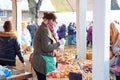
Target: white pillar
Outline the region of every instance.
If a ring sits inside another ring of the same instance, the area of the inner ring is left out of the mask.
[[[110,4],[111,0],[94,0],[93,5],[93,56],[92,71],[92,75],[93,79],[91,80],[109,80],[109,47],[110,41],[109,37],[110,33],[108,32],[110,32],[109,25],[109,18],[110,8]]]
[[[86,59],[86,6],[87,8],[86,4],[87,4],[86,0],[78,0],[76,1],[77,3],[77,8],[76,12],[77,10],[76,14],[77,13],[76,18],[77,22],[76,20],[77,24],[77,55],[81,58]]]
[[[17,26],[16,30],[17,28],[18,38],[19,42],[21,43],[22,28],[21,26],[22,20],[22,3],[21,5],[22,1],[23,0],[17,0],[17,17],[16,15],[17,19]]]

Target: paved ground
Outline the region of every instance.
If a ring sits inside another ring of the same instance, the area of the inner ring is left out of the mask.
[[[26,64],[25,68],[24,66],[23,68],[22,64],[18,58],[17,56],[16,67],[16,68],[21,69],[25,69],[25,71],[30,72],[34,73],[33,74],[33,78],[27,79],[30,80],[37,80],[36,77],[36,76],[33,70],[32,69],[31,65],[29,61],[29,54],[25,54],[24,57]]]

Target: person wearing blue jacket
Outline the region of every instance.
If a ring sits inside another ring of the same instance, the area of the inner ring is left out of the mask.
[[[76,33],[76,29],[75,25],[71,24],[73,23],[71,21],[68,26],[68,44],[69,46],[72,45],[76,44],[76,39],[75,41]],[[74,24],[75,24],[75,23],[74,22]]]
[[[64,24],[62,24],[57,31],[59,39],[59,40],[63,38],[66,39],[66,25]]]

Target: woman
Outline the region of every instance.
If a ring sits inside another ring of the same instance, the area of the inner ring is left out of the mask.
[[[63,41],[64,43],[65,44],[60,46],[61,50],[59,50],[60,52],[58,53],[62,53],[62,52],[64,49],[66,41],[66,25],[64,24],[62,24],[57,31],[59,38],[59,40]]]
[[[60,44],[63,44],[59,42],[58,43],[55,37],[54,36],[54,29],[53,29],[56,24],[56,15],[52,13],[45,13],[44,15],[42,24],[40,25],[35,35],[34,42],[34,51],[32,56],[31,61],[32,66],[35,71],[38,78],[38,80],[46,80],[47,68],[47,63],[48,63],[50,62],[46,62],[46,61],[43,57],[43,56],[54,57],[55,55],[54,50],[59,48]],[[55,67],[55,64],[54,65]]]
[[[31,43],[32,39],[31,41],[31,36],[29,30],[28,31],[27,26],[25,22],[22,22],[22,33],[21,38],[22,38],[21,42],[22,46],[22,49],[25,50],[29,47],[30,47]]]
[[[91,48],[92,46],[92,38],[93,26],[93,21],[91,21],[90,24],[89,23],[87,30],[86,28],[87,36],[87,47],[89,47],[89,44]]]
[[[16,66],[16,54],[18,56],[23,65],[25,65],[24,59],[21,52],[20,45],[17,40],[17,36],[15,32],[13,31],[12,30],[12,23],[10,21],[6,21],[3,26],[4,30],[4,32],[0,32],[0,65],[5,66],[9,65],[10,66]]]
[[[67,29],[68,31],[68,44],[69,48],[73,43],[71,42],[73,41],[74,29],[72,25],[72,22],[70,22]]]
[[[114,66],[113,67],[115,67],[115,69],[116,73],[115,71],[116,76],[116,80],[120,80],[120,75],[117,74],[120,73],[120,69],[119,71],[120,67],[120,27],[117,23],[113,22],[111,22],[110,25],[110,34],[111,46],[113,53],[114,54],[110,53],[113,55],[114,55],[111,59],[110,63],[111,63],[113,64],[110,64],[111,68],[112,66],[112,65],[116,65]],[[113,63],[113,62],[114,62],[115,63]]]

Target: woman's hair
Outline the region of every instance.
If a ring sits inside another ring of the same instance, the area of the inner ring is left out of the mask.
[[[45,12],[43,18],[44,19],[52,20],[51,19],[54,21],[56,21],[57,17],[54,13]]]
[[[12,25],[11,21],[5,21],[4,25],[3,26],[5,32],[8,32],[12,30]]]
[[[70,22],[69,25],[70,27],[72,24],[72,22]]]
[[[110,36],[110,38],[112,42],[112,47],[113,47],[117,40],[120,33],[120,28],[118,24],[113,21],[110,23],[110,31],[112,36]]]
[[[47,16],[48,12],[44,12],[43,17],[43,19],[46,19],[46,14]]]

